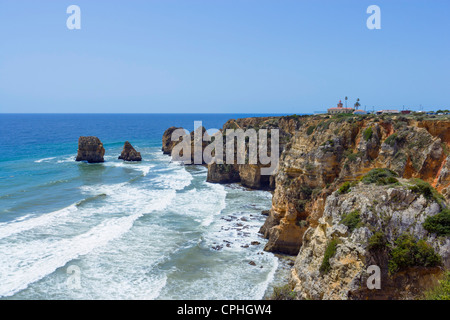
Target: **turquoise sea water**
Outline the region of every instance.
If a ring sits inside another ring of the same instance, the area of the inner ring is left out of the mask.
[[[161,140],[164,130],[171,126],[180,126],[192,131],[195,121],[202,121],[206,129],[219,128],[229,119],[254,115],[210,114],[106,114],[22,114],[0,114],[0,298],[5,299],[261,299],[272,278],[279,262],[271,253],[263,252],[265,241],[257,232],[264,221],[261,211],[271,207],[271,193],[263,191],[249,191],[238,185],[220,185],[206,182],[206,168],[199,166],[184,166],[171,162],[169,157],[161,153]],[[106,150],[105,163],[89,164],[75,161],[78,137],[83,135],[99,136]],[[126,163],[117,159],[127,139],[143,156],[142,163]]]

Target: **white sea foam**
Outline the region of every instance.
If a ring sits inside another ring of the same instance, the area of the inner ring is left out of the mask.
[[[102,246],[114,239],[121,236],[130,229],[137,216],[133,215],[127,217],[111,219],[104,221],[87,232],[76,237],[57,241],[38,240],[18,243],[0,247],[1,256],[6,257],[2,262],[2,267],[0,273],[2,279],[2,283],[0,287],[0,296],[8,296],[26,288],[30,284],[53,272],[58,268],[64,266],[67,262],[87,253],[98,247]],[[10,252],[15,252],[13,257],[7,255]]]
[[[227,192],[224,186],[219,184],[213,184],[205,182],[211,189],[211,191],[208,195],[207,199],[203,199],[203,203],[210,203],[209,213],[210,212],[200,225],[204,227],[209,226],[222,211],[226,206],[226,198]]]
[[[99,184],[79,187],[86,199],[65,208],[39,216],[27,215],[8,223],[0,223],[0,296],[32,297],[87,299],[155,299],[161,298],[190,299],[261,299],[277,268],[277,261],[274,255],[267,253],[262,254],[264,242],[257,234],[263,219],[258,211],[268,205],[271,193],[253,192],[205,182],[206,169],[201,167],[192,169],[170,162],[170,157],[155,154],[151,161],[133,164],[115,161],[105,162],[104,166],[128,168],[141,172],[147,178],[112,184]],[[69,290],[65,284],[67,276],[63,270],[55,271],[72,264],[80,265],[82,274],[82,290]],[[261,241],[260,245],[247,245],[252,241]],[[222,249],[216,250],[211,247],[221,243]],[[250,260],[256,263],[257,267],[247,264]],[[228,270],[222,269],[226,261]]]
[[[112,185],[81,186],[83,192],[91,195],[106,194],[104,206],[95,205],[79,208],[75,204],[60,210],[18,222],[12,222],[0,225],[0,234],[4,241],[0,242],[0,256],[5,257],[0,260],[0,296],[8,296],[24,289],[30,284],[39,280],[63,266],[69,261],[89,253],[93,250],[104,246],[112,240],[120,238],[132,228],[135,221],[145,214],[158,210],[162,210],[172,202],[176,195],[176,189],[156,190],[144,189],[124,183]],[[70,237],[62,238],[57,235],[64,231],[67,224],[88,223],[92,223],[94,218],[102,222],[94,226],[84,233]],[[52,234],[55,236],[28,239],[24,233],[31,230],[35,233]],[[14,234],[21,235],[14,242],[7,238]],[[184,187],[177,182],[177,188]]]
[[[172,170],[164,174],[159,175],[152,179],[152,184],[159,187],[176,190],[181,190],[186,187],[190,185],[193,179],[192,175],[186,171],[184,167],[177,167],[172,166]]]
[[[36,217],[30,217],[30,215],[25,216],[9,222],[0,223],[0,239],[6,238],[18,233],[21,233],[31,229],[44,226],[48,226],[54,222],[65,217],[74,212],[77,211],[76,204],[73,204],[65,208],[45,214],[40,215]]]
[[[36,163],[38,163],[47,162],[56,158],[57,157],[48,157],[50,158],[45,158],[34,161]]]
[[[56,161],[57,164],[75,162],[76,156],[76,154],[72,154],[74,155],[67,156],[61,159]]]

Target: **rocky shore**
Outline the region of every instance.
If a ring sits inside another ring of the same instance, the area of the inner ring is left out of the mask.
[[[273,190],[272,207],[260,232],[269,240],[264,250],[296,256],[296,261],[291,271],[289,283],[297,299],[408,299],[417,297],[436,283],[450,265],[450,234],[442,230],[449,230],[447,209],[450,196],[450,120],[431,119],[397,116],[377,116],[335,115],[295,116],[233,119],[224,124],[222,132],[228,129],[279,129],[280,155],[277,172],[271,176],[260,175],[262,164],[209,164],[208,169],[208,181],[218,183],[240,183],[248,188]],[[410,244],[409,251],[418,246],[430,254],[434,252],[439,261],[435,263],[412,262],[396,269],[392,267],[394,257],[403,240]],[[375,264],[381,268],[382,290],[368,290],[365,285],[368,277],[367,267]],[[172,127],[163,134],[163,152],[169,154],[176,143],[168,142]],[[376,237],[381,238],[385,247],[376,251],[370,246]],[[438,229],[424,228],[433,217],[440,217]],[[354,218],[359,223],[349,228],[345,222]],[[370,180],[374,181],[366,184],[360,180]]]

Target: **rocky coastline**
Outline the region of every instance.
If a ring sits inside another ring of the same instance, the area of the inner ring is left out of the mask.
[[[222,133],[227,129],[278,129],[280,154],[277,173],[270,176],[260,175],[262,164],[208,164],[207,181],[215,183],[239,183],[248,188],[273,191],[272,207],[260,232],[268,241],[264,250],[295,257],[295,263],[290,271],[288,285],[292,299],[415,299],[436,284],[450,266],[450,236],[448,232],[448,204],[450,197],[450,120],[409,116],[343,115],[326,115],[294,116],[232,119],[223,124]],[[418,246],[430,254],[434,252],[439,261],[433,264],[414,261],[395,270],[389,269],[402,239],[409,235],[412,248]],[[380,266],[382,289],[370,290],[365,285],[368,278],[367,266]],[[177,142],[172,142],[169,137],[176,127],[171,127],[163,135],[163,152],[170,155]],[[382,238],[385,247],[374,251],[370,245],[376,237]],[[425,228],[433,218],[442,216],[438,230]],[[358,223],[350,228],[345,224],[348,215],[357,213]],[[332,254],[327,251],[330,245],[335,245]],[[322,267],[326,259],[327,268]]]

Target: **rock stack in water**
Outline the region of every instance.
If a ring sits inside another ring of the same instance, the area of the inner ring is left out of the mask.
[[[78,142],[78,153],[75,161],[86,161],[90,163],[97,163],[104,162],[104,158],[105,150],[102,143],[99,138],[92,136],[85,137],[81,136]]]
[[[171,155],[171,154],[173,147],[180,141],[172,141],[171,138],[173,132],[178,129],[182,129],[182,128],[172,126],[174,127],[171,127],[164,132],[162,140],[162,148],[163,154],[167,154]]]
[[[131,144],[127,141],[126,141],[124,145],[123,150],[121,154],[118,159],[121,159],[127,161],[141,161],[142,159],[140,152],[137,152]]]

